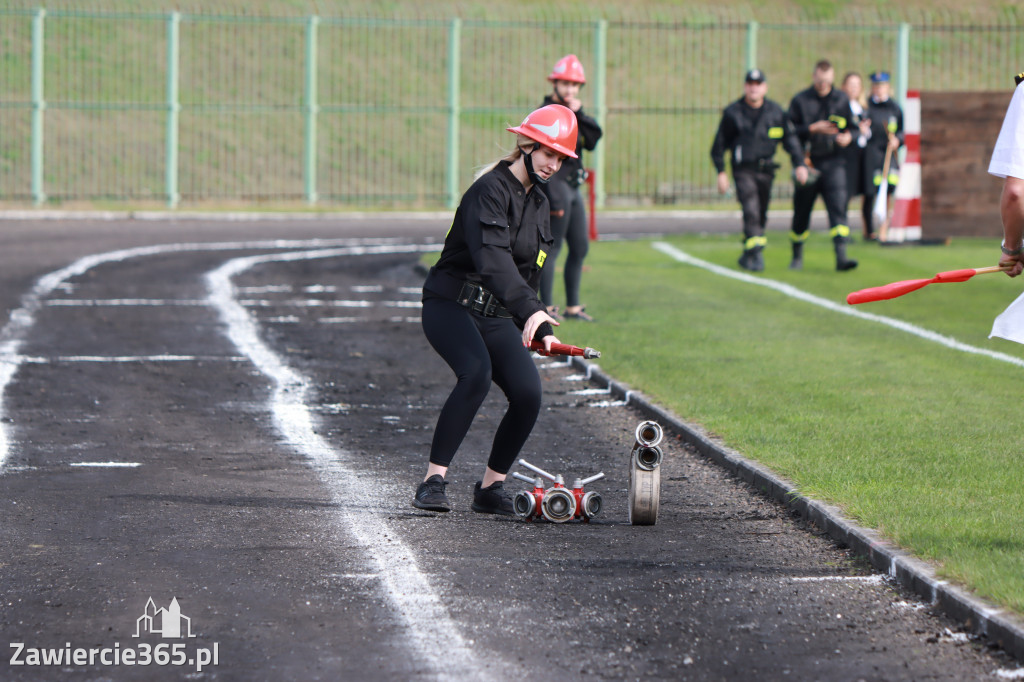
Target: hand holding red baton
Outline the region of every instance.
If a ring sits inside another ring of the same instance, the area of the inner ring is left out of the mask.
[[[857,304],[891,299],[899,297],[933,283],[949,283],[964,282],[978,274],[983,274],[1008,271],[1011,267],[998,265],[979,268],[970,268],[937,273],[933,278],[925,279],[905,280],[852,292],[846,298],[847,304]]]
[[[545,350],[543,342],[534,340],[530,344],[529,348],[534,351],[543,356],[563,355],[566,356],[580,356],[586,359],[601,358],[601,353],[593,348],[587,347],[581,347],[559,343],[552,343],[549,351]]]

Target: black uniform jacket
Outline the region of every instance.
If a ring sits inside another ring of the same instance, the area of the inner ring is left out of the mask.
[[[839,132],[846,132],[852,124],[854,115],[850,107],[848,96],[841,90],[834,88],[825,97],[820,97],[814,89],[810,87],[794,96],[791,101],[788,115],[798,137],[807,149],[812,162],[816,159],[826,159],[837,155],[842,148],[835,144],[835,135],[810,134],[809,126],[816,121],[829,120],[836,124]],[[858,132],[851,129],[851,133]]]
[[[463,196],[445,241],[441,256],[424,283],[424,298],[436,296],[455,300],[463,282],[468,280],[482,286],[499,299],[521,329],[530,315],[546,309],[537,294],[543,263],[553,243],[550,227],[550,211],[546,196],[535,188],[528,193],[510,169],[510,161],[501,161],[496,167],[476,180]],[[553,333],[549,324],[543,324],[536,335],[538,339]]]
[[[578,137],[575,149],[578,159],[565,158],[558,172],[551,178],[549,182],[566,182],[576,188],[583,182],[583,150],[593,151],[602,136],[603,132],[597,121],[585,113],[582,107],[575,113],[578,127]],[[542,106],[558,103],[549,94],[544,99]],[[555,211],[562,210],[568,207],[557,206],[552,203],[551,209]],[[551,195],[548,199],[554,201]]]
[[[898,104],[890,98],[880,103],[871,98],[865,116],[871,120],[871,135],[867,142],[866,148],[869,157],[865,161],[872,171],[882,169],[888,140],[888,136],[890,132],[896,136],[902,145],[904,141],[903,114]],[[890,159],[890,170],[895,170],[898,164],[895,152]]]
[[[795,167],[804,165],[804,156],[800,143],[784,110],[775,102],[766,98],[761,107],[754,109],[741,98],[725,107],[711,151],[711,157],[718,173],[725,170],[724,152],[730,149],[733,168],[772,160],[780,141]]]

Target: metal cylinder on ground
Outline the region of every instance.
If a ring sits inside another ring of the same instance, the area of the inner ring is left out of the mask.
[[[630,455],[628,487],[628,520],[633,525],[654,525],[657,520],[660,498],[660,466],[662,459],[662,450],[658,445],[663,437],[663,430],[656,421],[643,421],[637,428],[635,434],[636,441]]]

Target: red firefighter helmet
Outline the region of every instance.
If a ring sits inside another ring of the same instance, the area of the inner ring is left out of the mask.
[[[569,54],[558,61],[554,66],[552,72],[548,77],[549,82],[559,80],[582,84],[586,83],[583,67],[578,58],[573,54]]]
[[[557,104],[549,104],[530,113],[519,126],[506,128],[511,132],[520,134],[557,152],[572,158],[579,158],[575,151],[578,140],[578,128],[575,114],[567,107]]]

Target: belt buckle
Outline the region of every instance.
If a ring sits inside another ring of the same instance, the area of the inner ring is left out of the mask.
[[[491,293],[487,299],[485,305],[484,303],[482,314],[489,317],[495,316],[495,312],[498,306],[497,299]]]

